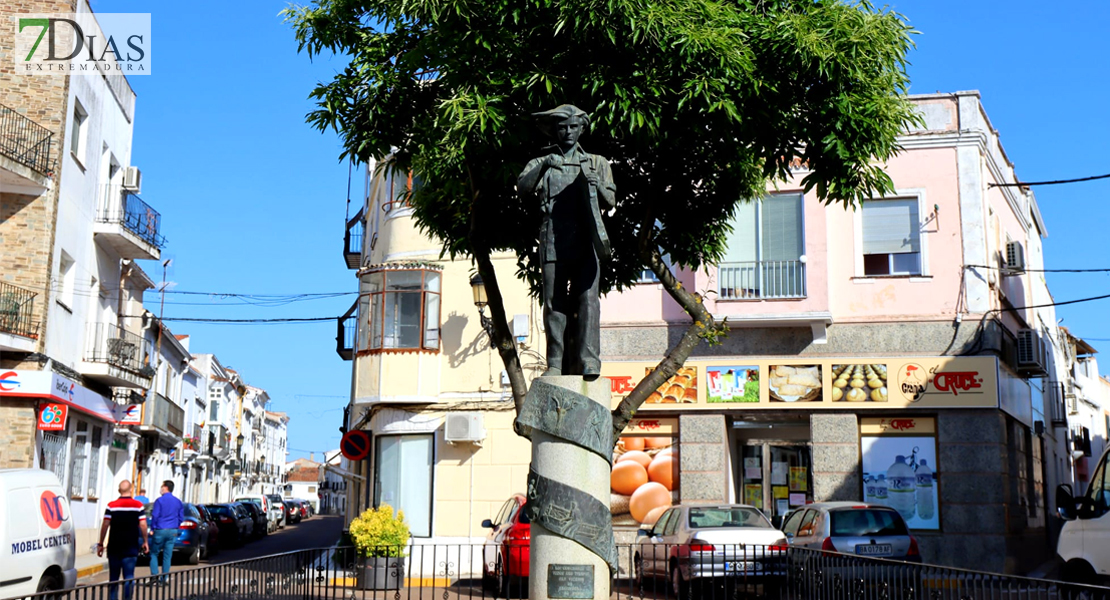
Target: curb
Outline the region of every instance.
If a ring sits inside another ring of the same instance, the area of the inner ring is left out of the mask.
[[[107,563],[98,563],[77,570],[77,578],[79,579],[92,576],[101,572],[105,571],[107,567]]]

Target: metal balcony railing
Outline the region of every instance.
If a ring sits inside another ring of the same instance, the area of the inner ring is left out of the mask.
[[[344,240],[344,255],[346,264],[349,269],[358,269],[361,265],[361,259],[363,240],[365,229],[364,211],[360,211],[356,216],[347,222]]]
[[[1062,382],[1054,382],[1046,386],[1044,393],[1045,408],[1052,425],[1061,427],[1067,425],[1066,390],[1066,384]]]
[[[182,435],[184,427],[184,410],[162,394],[155,392],[145,407],[143,424],[161,429],[179,437]]]
[[[336,353],[344,360],[352,360],[355,352],[355,348],[357,328],[357,300],[348,311],[342,316],[337,319]]]
[[[788,260],[786,261],[756,261],[721,263],[718,267],[718,299],[723,300],[754,299],[786,299],[806,297],[806,263],[800,260]]]
[[[139,196],[117,184],[105,184],[96,217],[98,222],[113,223],[119,224],[150,244],[158,248],[164,248],[166,241],[160,232],[160,214],[144,202]]]
[[[52,176],[53,166],[51,158],[52,132],[9,107],[0,104],[0,153],[44,176]]]
[[[90,323],[88,343],[85,358],[87,362],[105,363],[148,377],[153,376],[153,372],[147,365],[148,346],[144,338],[128,331],[117,325],[109,323]]]
[[[37,293],[0,281],[0,331],[33,339],[37,339],[37,324],[33,320],[33,311],[34,301]]]

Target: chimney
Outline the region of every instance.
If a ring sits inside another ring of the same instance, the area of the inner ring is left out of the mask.
[[[310,452],[309,460],[314,462],[314,452]]]

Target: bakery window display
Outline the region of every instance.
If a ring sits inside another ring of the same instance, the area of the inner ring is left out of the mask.
[[[818,402],[822,400],[822,380],[821,367],[817,365],[773,365],[769,367],[768,389],[770,402]]]
[[[621,436],[614,450],[611,477],[611,493],[610,506],[614,525],[652,525],[666,509],[678,503],[679,499],[678,474],[679,467],[677,438],[670,436]]]
[[[698,387],[697,367],[681,367],[674,376],[669,379],[656,390],[650,394],[645,403],[652,404],[691,404],[697,402]],[[645,376],[650,375],[654,368],[645,368]]]
[[[831,400],[835,402],[888,402],[887,373],[887,366],[882,364],[849,364],[847,365],[833,365],[832,369],[833,379],[831,395]]]

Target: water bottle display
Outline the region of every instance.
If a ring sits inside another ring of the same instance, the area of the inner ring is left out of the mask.
[[[908,520],[914,517],[916,512],[916,477],[914,471],[907,463],[904,455],[897,455],[893,464],[888,469],[886,474],[888,497],[888,504],[900,513],[903,518]]]
[[[886,504],[888,500],[888,484],[884,475],[879,474],[876,480],[875,487],[875,502],[879,503]]]
[[[917,514],[922,519],[932,519],[935,512],[934,497],[933,471],[928,467],[926,459],[921,459],[916,472],[916,496]]]
[[[875,501],[875,490],[876,478],[869,475],[864,475],[864,501],[868,503]]]

